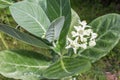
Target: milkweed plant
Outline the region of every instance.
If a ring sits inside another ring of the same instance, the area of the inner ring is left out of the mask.
[[[71,8],[70,4],[70,0],[23,0],[25,1],[21,1],[11,4],[9,7],[12,16],[16,22],[24,31],[15,28],[8,25],[2,24],[0,24],[0,31],[1,31],[17,39],[35,47],[39,49],[44,51],[21,50],[17,49],[18,50],[6,50],[0,51],[0,74],[1,74],[6,77],[11,78],[25,80],[35,80],[58,79],[62,79],[66,80],[70,78],[75,80],[74,76],[84,73],[89,70],[90,70],[92,64],[108,54],[118,43],[120,39],[120,15],[115,13],[107,14],[97,18],[89,23],[89,24],[84,20],[80,20],[80,19],[76,12]],[[46,56],[44,52],[46,51],[50,56],[50,57]]]

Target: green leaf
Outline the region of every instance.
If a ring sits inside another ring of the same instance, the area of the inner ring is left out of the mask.
[[[90,69],[91,68],[91,64],[87,59],[80,57],[76,58],[63,58],[62,62],[60,61],[59,61],[52,65],[48,68],[46,69],[43,75],[43,77],[51,79],[58,79],[66,77],[75,75],[76,74],[82,73]]]
[[[1,51],[0,54],[0,74],[1,74],[7,77],[16,79],[29,80],[40,80],[40,79],[42,76],[42,72],[49,66],[50,62],[50,60],[49,60],[45,57],[35,52],[23,50],[4,50],[6,51]]]
[[[9,2],[4,0],[3,0],[1,1],[0,2],[0,7],[1,9],[6,8],[10,6],[11,5],[5,2]]]
[[[46,0],[24,0],[27,1],[31,2],[40,6],[45,10],[47,9]]]
[[[91,59],[93,62],[100,59],[101,58],[108,54],[116,45],[119,41],[120,39],[120,34],[119,36],[120,30],[120,15],[118,14],[114,14],[114,13],[112,14],[108,14],[98,18],[91,22],[90,25],[94,29],[94,33],[95,31],[98,35],[98,39],[97,37],[96,43],[97,43],[95,47],[86,49],[86,50],[79,51],[79,54],[84,57]]]
[[[58,40],[60,35],[60,33],[63,27],[64,23],[65,20],[63,16],[61,17],[60,17],[54,20],[51,24],[47,31],[46,35],[46,39],[50,42],[55,41],[53,40]]]
[[[13,17],[18,24],[26,30],[31,33],[38,37],[43,37],[41,36],[45,35],[46,31],[47,30],[49,25],[50,25],[50,22],[47,16],[41,7],[35,4],[25,1],[21,1],[21,2],[16,3],[11,6],[10,5],[10,10]]]
[[[58,44],[60,45],[61,51],[63,49],[66,43],[66,36],[68,32],[70,26],[71,18],[71,11],[70,0],[47,0],[47,8],[46,13],[51,21],[52,21],[58,17],[63,16],[65,17],[65,20],[64,25],[61,32]]]
[[[77,14],[75,10],[71,9],[72,16],[71,19],[71,23],[70,27],[74,27],[76,24],[80,24],[78,22],[80,21],[77,21],[81,19],[80,18],[78,14]]]
[[[3,8],[1,9],[6,8],[10,5],[5,4],[1,4],[0,2],[0,8]]]
[[[3,8],[1,9],[9,7],[12,3],[13,5],[13,1],[11,0],[0,0],[0,8]]]
[[[71,37],[72,37],[71,32],[73,30],[74,26],[78,24],[78,20],[80,20],[80,18],[78,14],[72,9],[71,8],[72,17],[71,18],[71,22],[69,31],[68,36]]]
[[[38,4],[42,1],[44,0],[24,0],[27,1]]]
[[[0,31],[4,31],[2,32],[6,33],[11,36],[17,39],[32,45],[37,47],[44,48],[48,48],[50,47],[41,40],[31,36],[27,34],[21,32],[13,28],[6,25],[0,24]]]
[[[35,4],[38,3],[40,3],[37,5],[40,5],[46,13],[49,18],[51,22],[57,18],[63,16],[65,17],[64,27],[62,29],[59,40],[59,46],[60,44],[61,48],[64,48],[66,41],[66,36],[68,32],[70,26],[71,20],[71,9],[70,0],[39,0],[35,1],[31,0],[27,0],[27,1],[31,1],[35,3]]]

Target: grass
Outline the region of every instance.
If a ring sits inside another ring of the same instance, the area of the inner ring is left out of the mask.
[[[120,13],[120,10],[119,12],[116,8],[116,3],[111,3],[109,6],[105,7],[98,1],[100,0],[71,0],[72,6],[73,8],[78,14],[82,20],[86,20],[88,23],[91,22],[91,21],[99,16],[101,16],[105,14],[112,13]]]

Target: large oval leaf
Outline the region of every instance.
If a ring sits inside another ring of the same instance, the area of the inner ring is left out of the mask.
[[[38,47],[42,48],[46,48],[46,49],[50,47],[41,40],[31,36],[27,34],[21,32],[13,28],[6,25],[0,24],[0,31],[2,31],[7,34],[17,39],[32,45]]]
[[[1,51],[0,54],[0,74],[1,74],[7,77],[12,78],[26,80],[40,80],[41,77],[42,79],[41,75],[42,77],[42,72],[49,66],[50,62],[47,58],[35,52],[28,51],[22,50],[4,50],[6,51]]]
[[[118,14],[107,14],[109,15],[105,15],[96,19],[90,23],[90,24],[94,30],[94,33],[95,31],[98,35],[97,41],[96,39],[97,45],[95,47],[86,49],[86,50],[79,51],[79,53],[80,55],[90,59],[94,62],[94,61],[98,60],[102,57],[106,55],[111,51],[109,50],[112,50],[119,41],[120,39],[120,15]]]
[[[48,28],[48,27],[50,24],[50,22],[47,16],[41,7],[37,5],[26,1],[24,1],[16,3],[11,6],[10,5],[10,10],[13,17],[18,24],[26,30],[31,33],[35,35],[36,36],[40,37],[43,36]]]
[[[45,70],[44,75],[43,73],[43,77],[50,79],[60,79],[65,77],[72,76],[76,74],[82,73],[90,69],[91,68],[91,64],[87,59],[79,57],[80,58],[63,58],[62,62],[60,61],[57,62]]]

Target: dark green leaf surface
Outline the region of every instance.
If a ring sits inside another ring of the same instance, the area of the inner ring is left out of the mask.
[[[35,35],[35,36],[42,37],[44,34],[45,36],[46,30],[47,30],[49,25],[50,25],[50,22],[47,16],[41,7],[37,5],[30,2],[24,1],[20,1],[22,2],[18,2],[14,4],[11,6],[10,5],[10,10],[13,17],[18,24],[26,30],[31,33]]]
[[[65,17],[60,17],[56,19],[55,19],[51,24],[47,31],[46,35],[46,39],[50,42],[55,41],[53,40],[58,40],[60,35],[60,33],[63,27],[65,19],[63,18]]]
[[[26,80],[40,80],[41,76],[42,76],[42,72],[49,66],[50,63],[51,62],[47,60],[47,58],[35,52],[23,50],[4,50],[6,51],[1,51],[0,54],[0,74],[1,74],[7,77],[12,78]]]
[[[83,58],[79,57],[80,58],[63,58],[62,62],[60,61],[57,62],[45,70],[44,75],[43,73],[43,77],[45,77],[51,79],[58,79],[66,77],[75,75],[76,74],[82,73],[90,69],[91,65],[89,61]]]
[[[106,55],[111,51],[109,50],[112,50],[119,41],[120,39],[120,15],[118,14],[109,14],[105,15],[96,19],[90,23],[90,24],[94,30],[94,33],[95,31],[98,35],[97,41],[96,39],[97,45],[95,47],[86,49],[86,50],[79,51],[79,54],[84,57],[91,59],[93,62],[100,59],[102,57]]]
[[[27,34],[21,32],[13,28],[6,25],[0,24],[0,31],[4,31],[2,32],[6,33],[11,36],[17,39],[32,45],[37,47],[44,48],[49,48],[49,46],[47,45],[42,41],[38,39]]]

